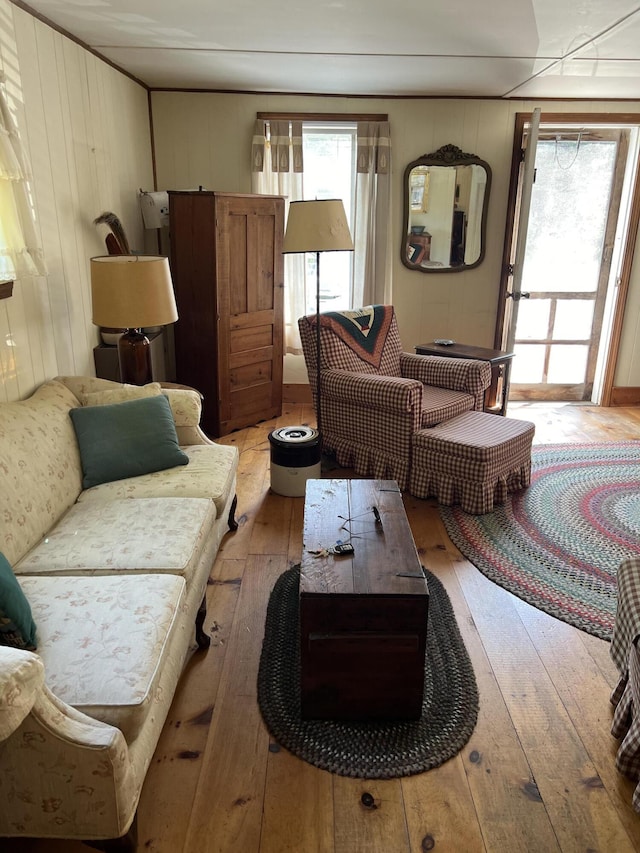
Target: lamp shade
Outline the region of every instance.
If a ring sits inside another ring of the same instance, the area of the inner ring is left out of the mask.
[[[338,251],[353,250],[353,245],[342,201],[338,199],[298,201],[290,202],[282,253]]]
[[[138,328],[170,324],[178,320],[178,315],[168,261],[167,257],[136,255],[110,255],[91,258],[92,319],[94,324],[105,327],[120,328]]]

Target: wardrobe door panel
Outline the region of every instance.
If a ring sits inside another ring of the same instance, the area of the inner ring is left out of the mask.
[[[227,239],[222,240],[218,233],[218,277],[221,288],[224,281],[229,293],[229,315],[220,314],[220,339],[225,342],[220,361],[220,377],[228,377],[228,387],[220,390],[220,426],[227,431],[246,425],[252,411],[254,422],[280,415],[282,406],[283,313],[283,272],[282,249],[284,202],[280,198],[253,196],[221,196],[219,202],[218,231],[223,223]]]

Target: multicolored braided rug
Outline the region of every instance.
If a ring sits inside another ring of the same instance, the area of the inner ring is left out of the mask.
[[[511,496],[506,504],[485,515],[471,516],[457,507],[441,507],[440,511],[449,536],[464,556],[490,579],[532,605],[595,636],[610,640],[615,618],[617,568],[624,557],[640,555],[640,441],[534,446],[532,482],[528,489]]]

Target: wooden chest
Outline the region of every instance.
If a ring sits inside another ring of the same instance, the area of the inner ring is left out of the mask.
[[[301,713],[304,718],[344,719],[415,719],[420,716],[423,696],[428,604],[428,591],[404,509],[401,494],[395,481],[357,480],[309,480],[305,500],[304,538],[300,591],[301,683]],[[322,552],[339,541],[352,543],[355,553],[343,557]],[[381,522],[377,523],[373,507],[378,511]]]

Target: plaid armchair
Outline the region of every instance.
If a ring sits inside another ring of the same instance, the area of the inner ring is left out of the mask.
[[[321,392],[323,448],[334,454],[340,465],[354,468],[359,475],[382,479],[395,479],[402,490],[408,487],[411,461],[412,436],[417,431],[437,424],[470,410],[482,410],[485,390],[490,383],[491,372],[488,362],[417,355],[403,353],[393,306],[369,306],[356,311],[320,314]],[[304,355],[314,402],[317,411],[316,315],[301,317],[298,322]]]

